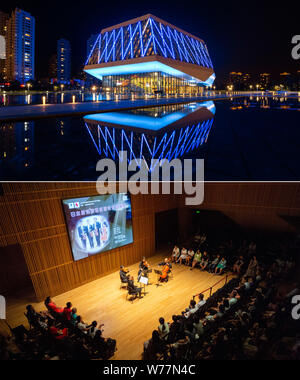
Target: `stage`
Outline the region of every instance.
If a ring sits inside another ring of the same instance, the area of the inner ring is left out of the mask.
[[[210,287],[225,277],[202,272],[198,268],[191,271],[189,267],[177,264],[172,268],[173,276],[168,282],[156,288],[157,278],[153,271],[150,275],[150,282],[153,284],[146,287],[147,295],[141,299],[136,299],[133,303],[126,299],[127,289],[120,289],[119,271],[77,288],[53,298],[57,305],[65,306],[66,302],[71,301],[73,305],[78,310],[77,314],[82,316],[85,322],[90,323],[95,319],[100,324],[104,323],[104,336],[116,339],[118,350],[112,360],[139,360],[143,351],[143,343],[151,337],[152,331],[158,327],[160,317],[164,317],[166,321],[171,321],[172,314],[180,314],[188,306],[192,296]],[[37,311],[44,310],[44,303],[34,303],[31,296],[23,295],[17,299],[9,299],[7,307],[7,321],[13,327],[23,324],[28,327],[27,321],[24,315],[26,305],[31,303]],[[161,269],[157,265],[165,259],[170,253],[162,252],[146,260],[153,269]],[[129,267],[136,282],[139,262]],[[214,288],[214,292],[225,284],[224,280]],[[204,295],[209,297],[209,292]]]

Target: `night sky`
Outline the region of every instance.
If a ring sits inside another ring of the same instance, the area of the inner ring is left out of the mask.
[[[220,2],[195,0],[169,1],[123,1],[114,0],[100,1],[77,1],[54,0],[46,1],[11,0],[1,2],[0,9],[5,12],[11,12],[16,6],[29,12],[36,18],[36,72],[38,77],[48,76],[48,64],[50,56],[56,52],[56,43],[58,38],[66,38],[70,40],[72,48],[72,63],[73,75],[78,72],[86,57],[86,41],[91,34],[98,33],[103,28],[149,13],[153,14],[203,39],[207,45],[219,79],[231,71],[239,71],[252,73],[269,72],[275,75],[282,71],[295,72],[299,69],[300,60],[294,61],[291,56],[292,45],[291,40],[294,35],[300,34],[299,15],[299,2],[286,0],[282,2],[264,0],[256,1],[232,1],[228,0]]]

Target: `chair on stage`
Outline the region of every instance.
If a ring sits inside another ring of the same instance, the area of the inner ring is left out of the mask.
[[[138,294],[139,294],[138,290],[128,289],[127,287],[128,292],[126,296],[126,300],[128,300],[132,302],[132,304],[134,300],[138,298]]]
[[[127,289],[128,283],[128,281],[124,281],[121,277],[120,275],[120,289]]]

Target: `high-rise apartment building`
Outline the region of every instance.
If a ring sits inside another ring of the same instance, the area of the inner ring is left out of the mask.
[[[51,80],[55,81],[57,77],[57,56],[58,55],[54,54],[50,57],[49,64],[48,72],[49,76],[50,80]]]
[[[259,75],[259,80],[260,88],[263,90],[268,90],[270,87],[270,81],[271,75],[268,73],[263,73]]]
[[[12,81],[16,80],[23,84],[35,78],[35,18],[31,14],[20,9],[16,8],[12,13],[7,23],[6,44],[6,75],[8,80]]]
[[[6,40],[7,22],[9,18],[9,15],[5,13],[0,11],[0,80],[6,79],[5,61],[6,59]]]
[[[57,79],[58,83],[64,84],[68,84],[70,82],[71,76],[71,50],[70,43],[68,40],[64,39],[59,39],[57,45]]]

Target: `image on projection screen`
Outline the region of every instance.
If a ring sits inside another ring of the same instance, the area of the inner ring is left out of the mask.
[[[62,200],[74,259],[76,261],[107,251],[133,243],[132,220],[131,200],[129,194],[119,193],[121,194],[103,195],[81,198]]]

